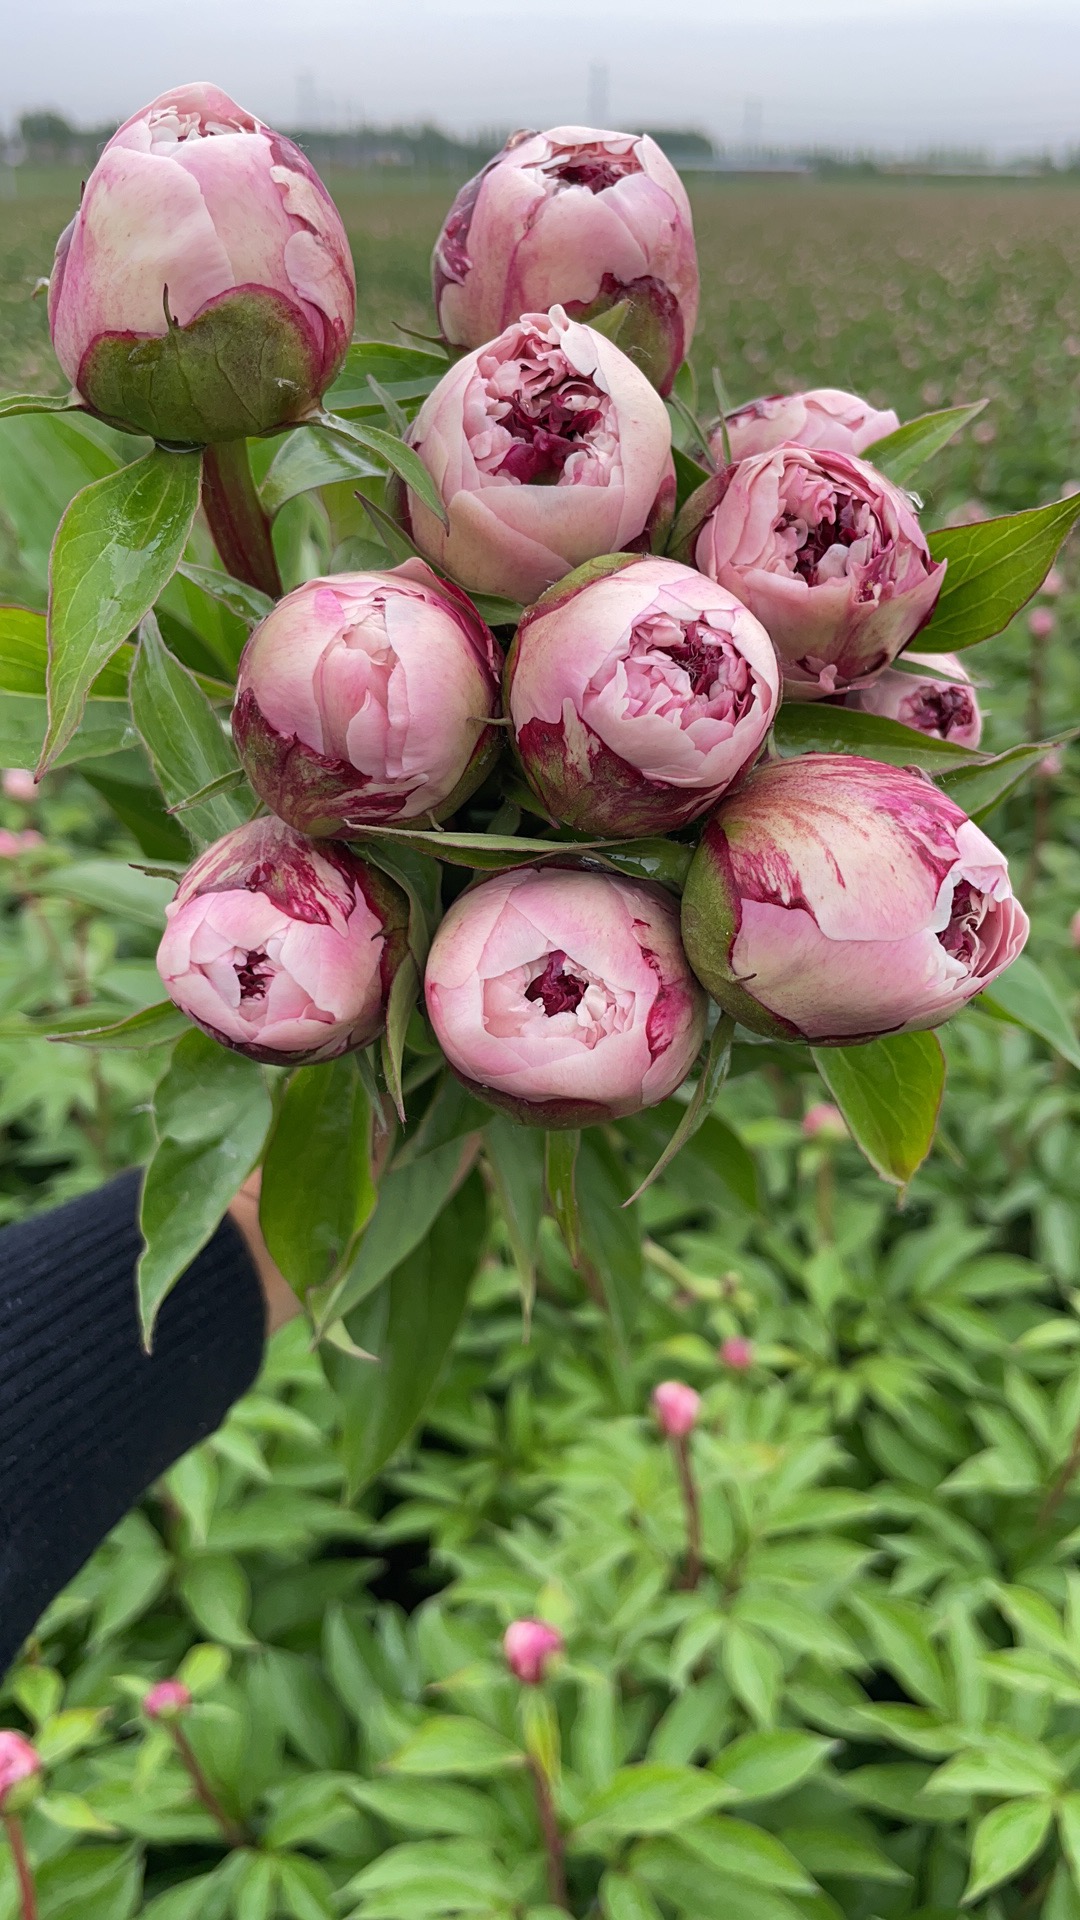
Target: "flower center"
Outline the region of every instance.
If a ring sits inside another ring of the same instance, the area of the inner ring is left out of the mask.
[[[586,991],[586,981],[567,970],[565,951],[555,950],[548,957],[546,965],[525,990],[525,998],[532,1002],[541,1001],[545,1015],[549,1017],[565,1012],[575,1012]]]
[[[823,517],[814,524],[808,524],[795,553],[795,571],[810,585],[817,584],[822,562],[829,553],[834,556],[828,571],[829,576],[846,571],[846,566],[838,549],[848,549],[869,530],[866,524],[867,512],[861,502],[858,506],[850,497],[835,496],[833,502],[833,517]],[[790,519],[785,523],[801,532],[804,523],[796,519]]]
[[[962,881],[957,885],[953,898],[949,924],[938,936],[942,945],[949,954],[971,970],[979,947],[979,932],[987,911],[987,896],[967,881]]]
[[[580,186],[595,194],[615,185],[624,178],[641,171],[641,164],[632,148],[622,153],[616,152],[598,142],[590,146],[558,150],[539,170],[555,181],[557,189]]]
[[[916,690],[905,704],[907,723],[926,733],[935,733],[947,741],[951,732],[971,725],[974,718],[972,697],[968,689],[962,686],[926,686]]]
[[[482,355],[477,368],[483,385],[484,424],[470,430],[470,446],[480,474],[524,485],[557,485],[577,481],[605,483],[617,449],[614,437],[607,427],[612,401],[595,379],[572,364],[557,329],[542,318],[537,322],[522,321],[511,333],[501,358],[493,352]]]
[[[247,951],[242,961],[233,963],[240,989],[242,1001],[265,998],[273,973],[273,968],[265,949]]]
[[[756,686],[748,663],[722,628],[713,625],[707,616],[686,619],[665,611],[655,611],[634,625],[629,648],[622,662],[610,663],[589,689],[596,694],[609,684],[623,693],[626,712],[636,717],[659,717],[685,727],[700,719],[719,720],[735,726],[753,706]]]

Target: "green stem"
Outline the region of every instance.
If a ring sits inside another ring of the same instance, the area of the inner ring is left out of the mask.
[[[219,1827],[229,1848],[245,1848],[254,1844],[253,1836],[248,1829],[228,1814],[210,1785],[183,1729],[175,1721],[170,1723],[170,1731],[180,1757],[190,1778],[197,1797]]]
[[[220,557],[230,574],[275,599],[282,597],[283,587],[273,547],[270,522],[262,507],[253,479],[246,440],[238,440],[205,447],[203,459],[202,502]]]
[[[38,1911],[34,1881],[26,1849],[21,1820],[17,1815],[9,1814],[4,1819],[6,1833],[14,1864],[21,1902],[21,1920],[37,1920]]]
[[[546,1861],[549,1896],[553,1905],[567,1912],[567,1895],[563,1841],[555,1810],[550,1782],[543,1767],[535,1756],[529,1755],[529,1767],[533,1782],[539,1822],[542,1834]]]
[[[683,1574],[679,1584],[683,1590],[692,1591],[697,1587],[701,1574],[701,1526],[700,1503],[689,1450],[689,1435],[679,1435],[672,1438],[672,1448],[685,1510],[687,1534],[687,1556]]]

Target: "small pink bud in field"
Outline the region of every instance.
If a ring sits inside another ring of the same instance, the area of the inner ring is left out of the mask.
[[[847,706],[896,721],[926,735],[972,749],[978,747],[983,723],[978,700],[962,662],[952,654],[928,655],[906,652],[901,657],[903,664],[880,672],[869,685],[847,696]],[[917,674],[908,670],[912,665],[928,670]]]
[[[2,776],[2,786],[4,794],[9,798],[25,804],[33,803],[39,795],[38,784],[29,770],[15,768],[4,770]]]
[[[16,858],[23,853],[45,844],[43,836],[32,828],[19,831],[8,829],[0,829],[0,859]]]
[[[770,451],[784,442],[860,456],[900,427],[899,417],[892,409],[878,410],[859,396],[839,389],[821,388],[788,395],[770,395],[749,402],[725,416],[732,461]],[[723,433],[719,424],[711,436],[711,450],[718,463],[726,461]]]
[[[169,1679],[157,1683],[149,1689],[143,1700],[143,1711],[151,1720],[166,1720],[174,1718],[192,1705],[192,1695],[188,1687],[177,1679]]]
[[[1049,608],[1037,607],[1030,612],[1027,623],[1029,632],[1034,639],[1042,641],[1048,639],[1054,631],[1056,626],[1056,618],[1054,614]]]
[[[848,1137],[848,1129],[842,1115],[837,1107],[830,1102],[815,1103],[807,1110],[802,1122],[802,1132],[807,1139],[842,1140]]]
[[[1080,950],[1080,909],[1074,915],[1070,923],[1070,935],[1073,945]]]
[[[1051,567],[1044,579],[1040,591],[1049,597],[1055,598],[1063,592],[1066,583],[1062,572],[1056,567]]]
[[[34,1779],[42,1772],[42,1761],[33,1745],[21,1734],[13,1730],[0,1730],[0,1814],[19,1812],[27,1797],[26,1789],[19,1791],[23,1783]]]
[[[1062,748],[1053,748],[1037,762],[1037,772],[1044,778],[1049,779],[1056,778],[1062,771],[1064,764],[1064,754]]]
[[[732,1371],[741,1372],[749,1370],[754,1363],[754,1352],[753,1343],[743,1336],[729,1336],[722,1341],[718,1350],[718,1359],[722,1365]]]
[[[668,1438],[683,1438],[690,1432],[697,1422],[701,1403],[700,1395],[689,1385],[676,1381],[664,1381],[655,1388],[652,1397],[652,1406],[658,1425]]]
[[[550,1659],[564,1650],[564,1640],[560,1632],[546,1623],[531,1618],[512,1622],[504,1634],[503,1647],[507,1663],[514,1675],[526,1685],[535,1686],[543,1682]]]

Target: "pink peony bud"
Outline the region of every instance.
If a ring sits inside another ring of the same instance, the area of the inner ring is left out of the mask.
[[[813,1105],[808,1109],[802,1121],[802,1134],[808,1139],[820,1139],[830,1141],[840,1141],[848,1138],[848,1128],[838,1108],[831,1103],[821,1102]]]
[[[1005,858],[959,807],[923,775],[847,755],[813,755],[760,766],[712,814],[692,863],[683,900],[683,935],[692,967],[714,997],[750,1029],[774,1037],[845,1046],[888,1033],[936,1027],[989,984],[1017,957],[1027,939],[1028,918],[1012,893]]]
[[[276,819],[263,818],[232,831],[205,852],[186,873],[166,914],[168,924],[157,953],[158,970],[173,1002],[215,1040],[249,1056],[275,1065],[329,1059],[367,1045],[381,1031],[392,979],[406,948],[407,902],[400,888],[341,844],[308,842]]]
[[[552,1657],[562,1653],[564,1646],[563,1636],[558,1630],[539,1620],[523,1619],[512,1622],[505,1632],[503,1645],[506,1661],[515,1677],[526,1685],[535,1686],[544,1682],[548,1665]]]
[[[850,690],[878,674],[929,620],[944,579],[944,563],[934,563],[907,495],[865,463],[845,454],[786,445],[742,461],[706,482],[687,500],[675,528],[672,550],[742,599],[767,629],[781,659],[786,697],[813,699]]]
[[[1053,779],[1058,777],[1064,769],[1064,753],[1062,748],[1051,748],[1037,763],[1036,772],[1046,779]]]
[[[174,1719],[192,1705],[192,1695],[188,1687],[177,1679],[169,1679],[157,1683],[150,1688],[143,1699],[143,1711],[151,1720],[163,1720]]]
[[[839,389],[823,388],[787,395],[773,395],[750,401],[725,417],[732,462],[769,452],[785,442],[816,450],[825,450],[858,456],[900,427],[899,417],[892,409],[878,410],[858,396]],[[711,451],[721,466],[726,458],[720,426],[711,435]]]
[[[48,298],[53,344],[64,371],[91,411],[131,429],[174,442],[214,442],[261,434],[304,419],[317,404],[344,358],[355,316],[355,283],[349,247],[339,214],[321,181],[301,151],[208,83],[194,83],[167,91],[124,124],[106,145],[85,186],[79,210],[59,240]]]
[[[428,397],[412,425],[410,439],[437,486],[450,518],[448,530],[411,492],[405,495],[404,513],[417,546],[470,590],[499,595],[527,604],[570,570],[597,555],[629,549],[664,531],[675,500],[669,422],[664,403],[632,361],[604,336],[572,320],[557,305],[548,313],[526,314],[489,343],[459,360]]]
[[[870,685],[848,695],[847,706],[895,720],[928,736],[973,749],[979,745],[983,722],[979,704],[965,667],[955,655],[903,653],[902,662],[931,669],[925,674],[912,674],[899,666],[883,671]]]
[[[1032,637],[1041,641],[1047,640],[1054,632],[1056,625],[1056,616],[1050,608],[1036,607],[1029,613],[1027,622],[1029,631]]]
[[[433,286],[439,322],[448,343],[477,349],[524,314],[560,305],[573,317],[589,319],[626,300],[631,304],[619,332],[619,344],[666,394],[690,345],[697,317],[699,284],[690,205],[680,177],[653,139],[568,125],[540,133],[519,133],[457,194],[433,254]]]
[[[4,770],[2,776],[2,786],[4,794],[9,798],[29,805],[38,798],[40,789],[32,773],[27,770],[14,768]]]
[[[0,859],[15,858],[26,852],[45,845],[44,837],[34,829],[13,830],[0,828]]]
[[[772,643],[761,625],[733,596],[695,571],[663,558],[597,562],[560,581],[523,618],[511,653],[507,677],[508,703],[519,754],[532,784],[554,817],[590,834],[621,836],[665,832],[701,815],[755,758],[771,725],[779,697],[779,672]]]
[[[241,658],[233,735],[255,791],[281,817],[303,833],[343,834],[350,825],[445,817],[478,786],[501,747],[499,730],[484,723],[498,711],[500,658],[490,632],[463,593],[439,580],[423,562],[414,559],[387,573],[346,573],[309,581],[285,597],[254,631]]]
[[[1058,597],[1064,590],[1066,582],[1062,573],[1056,566],[1050,568],[1043,581],[1040,590],[1044,594],[1052,598]]]
[[[749,1370],[754,1362],[754,1353],[753,1342],[742,1336],[729,1336],[722,1341],[718,1350],[718,1358],[722,1366],[732,1371],[741,1372]]]
[[[662,1432],[669,1438],[683,1438],[695,1427],[700,1411],[701,1397],[693,1388],[679,1381],[664,1381],[653,1390],[652,1405],[654,1414]]]
[[[0,1815],[20,1812],[30,1793],[23,1783],[35,1780],[42,1770],[42,1761],[35,1748],[21,1733],[5,1728],[0,1733]]]
[[[459,896],[445,917],[432,944],[426,975],[427,1010],[449,1064],[471,1090],[524,1120],[546,1127],[576,1127],[631,1114],[664,1099],[686,1078],[704,1036],[705,1001],[687,966],[679,939],[676,903],[659,887],[597,872],[521,868],[491,879]]]

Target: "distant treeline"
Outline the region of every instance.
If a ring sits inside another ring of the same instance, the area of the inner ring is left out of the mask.
[[[687,128],[645,128],[681,170],[690,171],[812,172],[825,175],[885,176],[896,173],[1061,175],[1080,173],[1080,145],[1061,156],[1031,155],[1004,163],[982,150],[933,149],[901,158],[822,148],[804,150],[720,145],[703,131]],[[455,136],[430,123],[417,126],[360,126],[353,129],[285,128],[319,167],[402,170],[468,176],[484,164],[503,144],[510,129],[488,129],[466,139]],[[11,164],[91,166],[116,127],[76,128],[57,112],[41,110],[22,114],[15,135],[0,144],[0,158]]]

